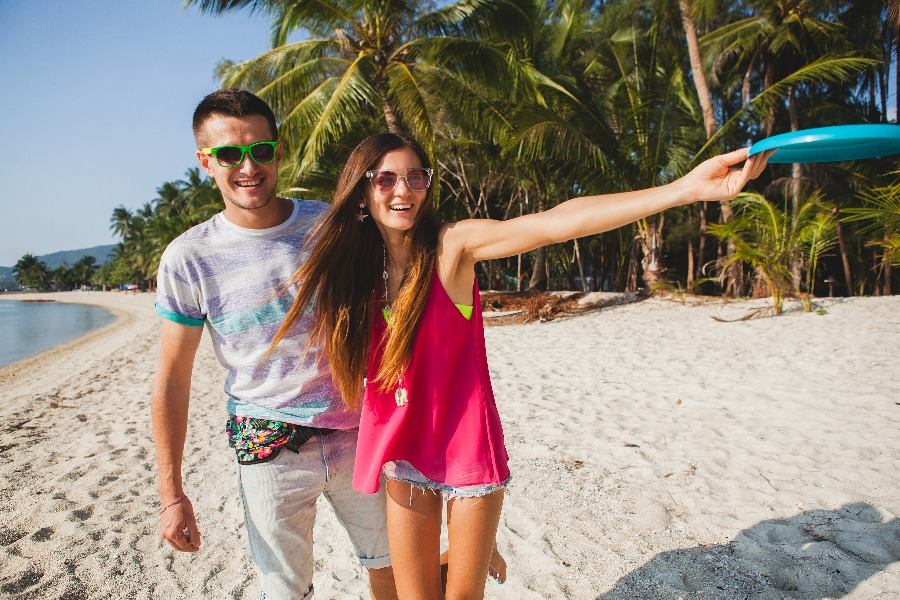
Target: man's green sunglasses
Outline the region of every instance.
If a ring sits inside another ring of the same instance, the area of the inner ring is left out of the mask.
[[[220,166],[227,168],[235,168],[242,164],[245,157],[248,153],[252,160],[258,164],[270,164],[276,157],[276,152],[279,142],[275,141],[261,141],[246,145],[230,145],[200,149],[201,153],[214,156]]]

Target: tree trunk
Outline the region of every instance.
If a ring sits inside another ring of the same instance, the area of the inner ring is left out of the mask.
[[[632,241],[629,255],[625,288],[625,292],[636,292],[638,278],[637,267],[639,260],[638,256],[639,252],[639,238],[635,237]]]
[[[894,29],[894,92],[894,122],[900,123],[900,86],[900,58],[900,11],[899,9],[897,15],[898,21],[893,23]]]
[[[532,274],[528,286],[528,291],[538,290],[546,292],[548,283],[546,257],[547,248],[543,246],[534,251],[534,260],[532,270]],[[536,203],[536,212],[542,212],[545,206],[543,193],[538,193]]]
[[[638,239],[642,253],[641,263],[643,272],[642,277],[645,284],[645,293],[652,294],[664,283],[663,274],[665,270],[662,253],[663,240],[662,235],[664,224],[664,215],[660,214],[646,219],[646,227],[639,227],[639,234]]]
[[[836,234],[838,241],[844,276],[845,284],[847,291],[847,296],[854,296],[854,291],[852,277],[848,253],[841,223],[839,208],[835,206],[833,213],[836,225]]]
[[[694,285],[694,274],[695,264],[694,249],[692,240],[689,237],[687,245],[687,254],[688,252],[687,261],[688,261],[687,269],[686,290],[691,291]]]
[[[404,133],[400,120],[394,109],[386,97],[383,97],[383,112],[389,133],[400,134]]]
[[[687,0],[679,0],[679,7],[687,44],[690,61],[692,78],[696,89],[703,114],[704,125],[708,139],[715,133],[717,127],[712,100],[703,69],[696,29]]]
[[[791,194],[792,218],[792,227],[795,232],[797,228],[799,215],[801,183],[801,165],[797,163],[792,163]],[[795,292],[799,293],[801,284],[802,274],[801,256],[798,250],[794,249],[791,261],[792,284]],[[788,102],[791,132],[796,132],[799,128],[799,120],[797,112],[796,101],[793,85],[788,92]],[[806,291],[811,293],[811,289]]]
[[[574,247],[574,256],[577,262],[582,291],[586,293],[589,291],[585,277],[583,266],[583,263],[580,251],[578,239],[573,239]]]
[[[522,253],[517,256],[517,265],[516,288],[516,292],[520,292],[522,288]]]
[[[889,66],[882,64],[877,67],[880,94],[881,122],[887,122],[887,103],[889,72]],[[889,65],[889,62],[886,57],[887,64]]]
[[[877,274],[874,278],[874,285],[873,296],[882,296],[881,279]],[[873,251],[872,256],[872,260],[873,264],[872,269],[875,273],[878,273],[879,261],[878,255],[877,251]]]
[[[884,282],[883,285],[883,291],[884,295],[892,295],[892,267],[887,249],[886,247],[882,259],[882,269]],[[891,231],[885,227],[884,238],[886,242],[890,240],[891,236]]]
[[[740,294],[743,286],[741,275],[741,268],[739,264],[735,263],[730,266],[725,274],[724,288],[723,291],[724,295],[737,298]],[[721,213],[721,221],[723,224],[731,221],[734,216],[734,211],[729,201],[723,201],[720,203]],[[726,242],[726,256],[730,259],[736,250],[734,242],[730,240]],[[720,252],[717,256],[717,260],[721,257]]]
[[[691,12],[688,0],[679,0],[679,7],[690,60],[693,81],[702,110],[707,141],[713,136],[718,128],[711,93],[708,86],[703,68],[696,27]],[[699,242],[697,269],[702,268],[705,244],[707,213],[708,207],[706,201],[699,204],[700,219]],[[693,245],[689,247],[688,287],[692,285],[695,277],[693,261]],[[695,276],[699,278],[699,273]]]
[[[775,78],[773,57],[767,55],[764,79],[764,90],[770,88],[775,82]],[[769,137],[773,135],[775,124],[776,110],[774,104],[768,111],[766,119],[766,137]]]
[[[699,280],[702,276],[705,257],[706,233],[708,222],[707,202],[701,202],[699,208],[699,215],[700,223],[699,228],[700,232],[694,278]]]
[[[873,69],[868,87],[868,107],[867,111],[869,120],[872,121],[877,109],[876,106],[876,96],[875,92],[877,75],[876,71]]]

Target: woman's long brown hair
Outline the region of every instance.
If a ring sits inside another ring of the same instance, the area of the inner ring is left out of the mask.
[[[372,218],[357,220],[358,206],[364,200],[368,181],[365,176],[387,152],[407,147],[416,152],[425,168],[431,167],[428,157],[420,145],[411,138],[390,133],[381,133],[366,138],[351,153],[338,179],[332,206],[303,247],[308,256],[287,285],[297,287],[297,294],[284,322],[275,335],[270,351],[288,334],[295,322],[311,308],[314,316],[307,350],[314,345],[321,347],[328,360],[333,379],[347,408],[353,410],[359,407],[371,339],[373,315],[380,315],[377,305],[381,292],[384,255],[384,242]],[[392,318],[384,349],[382,364],[374,383],[383,391],[396,384],[411,355],[417,325],[424,308],[434,268],[438,226],[432,210],[432,185],[419,208],[415,224],[403,237],[410,258],[398,295],[391,307]]]

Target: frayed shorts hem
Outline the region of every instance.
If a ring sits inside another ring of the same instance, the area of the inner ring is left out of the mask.
[[[406,461],[399,460],[386,463],[383,468],[383,473],[386,479],[407,483],[418,490],[441,494],[444,500],[472,498],[480,498],[504,489],[508,486],[511,476],[499,483],[481,484],[466,486],[453,486],[432,481]]]
[[[373,558],[369,558],[357,557],[361,565],[362,566],[367,569],[379,569],[386,568],[391,566],[391,560],[390,555],[385,555],[385,556]]]

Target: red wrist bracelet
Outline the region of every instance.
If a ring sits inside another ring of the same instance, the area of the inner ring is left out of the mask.
[[[186,496],[183,495],[178,497],[169,503],[162,507],[159,513],[160,515],[164,512],[169,508],[187,499]]]

